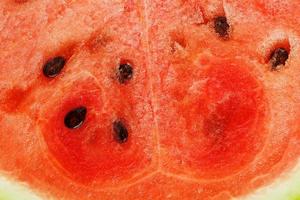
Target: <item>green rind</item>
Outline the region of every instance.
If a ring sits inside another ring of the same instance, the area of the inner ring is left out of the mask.
[[[285,177],[279,179],[274,182],[270,185],[259,189],[250,195],[238,198],[235,198],[235,200],[300,200],[300,160],[299,164],[289,173],[285,175]],[[3,176],[0,176],[0,200],[42,200],[43,198],[29,189],[29,187],[24,184],[22,184],[12,181],[10,181]]]

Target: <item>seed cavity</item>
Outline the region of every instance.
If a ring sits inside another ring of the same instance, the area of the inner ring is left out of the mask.
[[[121,63],[118,68],[117,73],[117,77],[118,81],[122,84],[124,84],[130,80],[132,78],[133,74],[133,68],[131,64],[127,62],[123,63]]]
[[[65,58],[61,56],[57,56],[57,57],[52,58],[47,61],[44,65],[43,68],[43,72],[46,77],[52,78],[57,76],[61,71],[65,65],[66,61],[66,59]]]
[[[214,19],[214,27],[215,31],[219,36],[224,38],[228,37],[228,35],[229,27],[230,27],[227,21],[227,18],[224,16],[219,16]]]
[[[187,47],[187,42],[185,37],[183,33],[179,32],[173,32],[171,33],[170,34],[171,43],[170,45],[171,49],[171,53],[179,52],[183,50]]]
[[[82,106],[75,108],[67,113],[64,119],[64,123],[67,128],[71,129],[75,129],[80,127],[83,123],[86,117],[87,110],[86,107]]]
[[[114,136],[115,140],[120,143],[125,143],[128,139],[128,131],[125,125],[122,121],[118,120],[117,120],[113,122],[113,126]]]
[[[280,65],[285,65],[286,62],[289,56],[289,51],[286,49],[282,47],[278,48],[277,48],[271,53],[270,58],[270,63],[272,68],[270,69],[275,70],[277,70],[278,69]]]
[[[104,31],[102,30],[94,33],[93,34],[87,42],[86,45],[87,49],[93,54],[101,52],[113,39],[109,35],[101,31]]]

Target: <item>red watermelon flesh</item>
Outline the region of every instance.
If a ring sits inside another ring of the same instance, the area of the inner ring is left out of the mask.
[[[70,199],[218,199],[224,200],[250,193],[259,187],[270,183],[294,166],[299,156],[300,129],[298,124],[300,116],[300,67],[296,59],[300,54],[300,23],[298,19],[299,1],[256,0],[252,1],[211,0],[201,1],[192,0],[142,1],[131,0],[107,1],[57,1],[19,1],[5,0],[0,3],[0,42],[0,89],[0,170],[14,181],[24,182],[45,198]],[[63,57],[66,63],[58,75],[50,78],[43,75],[43,68],[50,59],[58,56]],[[77,128],[67,128],[65,122],[66,116],[72,110],[83,106],[87,109],[84,121]],[[289,55],[287,61],[274,69],[270,60],[277,48],[285,48]],[[128,80],[120,79],[120,66],[125,64],[132,66],[133,72]],[[229,26],[221,27],[221,34],[215,23],[218,17],[225,17]],[[118,141],[116,133],[124,132],[123,127],[128,134],[124,141]]]

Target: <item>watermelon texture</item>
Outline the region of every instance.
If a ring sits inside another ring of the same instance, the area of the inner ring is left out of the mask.
[[[192,199],[203,200],[296,200],[300,198],[300,62],[300,0],[43,0],[0,0],[0,200],[17,199],[112,200],[116,199],[135,200],[188,200]]]

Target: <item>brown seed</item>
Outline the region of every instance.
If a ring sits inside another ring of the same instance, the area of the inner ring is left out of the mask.
[[[214,28],[216,33],[219,34],[220,37],[227,37],[228,35],[228,31],[230,26],[229,25],[227,22],[227,18],[223,16],[219,16],[214,19]]]
[[[128,63],[123,63],[125,64],[120,64],[118,68],[117,75],[117,77],[120,83],[123,84],[130,80],[132,78],[133,74],[133,70],[132,66]]]
[[[277,70],[279,65],[285,65],[286,62],[289,56],[289,52],[284,48],[280,47],[282,48],[278,48],[273,51],[270,56],[270,63],[272,67],[272,70]]]
[[[117,142],[122,143],[126,142],[128,138],[128,131],[125,125],[124,125],[122,121],[118,120],[117,120],[113,122],[113,125],[114,137]]]
[[[43,72],[45,76],[51,78],[55,77],[60,73],[64,66],[66,62],[65,58],[61,56],[57,56],[57,57],[52,58],[47,61],[44,65],[43,68]]]
[[[67,128],[71,129],[75,129],[80,127],[83,123],[86,117],[87,110],[86,107],[80,106],[82,107],[78,107],[72,110],[67,113],[64,119],[64,123]]]

